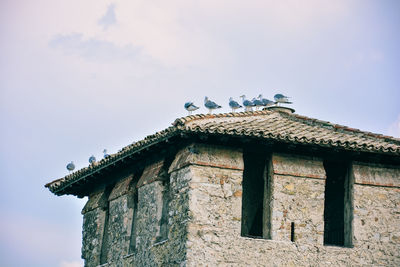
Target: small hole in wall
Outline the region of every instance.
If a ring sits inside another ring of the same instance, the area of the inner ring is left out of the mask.
[[[291,239],[290,237],[292,243],[293,242],[295,241],[295,223],[293,222],[291,222]]]

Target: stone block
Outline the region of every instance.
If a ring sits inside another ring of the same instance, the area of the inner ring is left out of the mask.
[[[379,186],[400,187],[400,166],[388,166],[377,164],[368,164],[357,162],[353,163],[353,168],[355,183],[359,184],[374,185]]]
[[[155,181],[161,181],[165,179],[166,179],[166,174],[164,170],[163,169],[165,163],[165,159],[162,159],[145,167],[145,168],[137,184],[138,188],[144,185],[149,184]]]
[[[123,179],[116,183],[111,192],[108,198],[109,202],[110,201],[128,193],[128,192],[130,189],[130,185],[132,181],[133,177],[133,175],[131,175]]]
[[[90,195],[88,200],[83,208],[81,213],[84,214],[88,212],[97,208],[107,209],[106,208],[107,206],[108,196],[105,192],[103,188],[102,190],[96,192]]]
[[[322,179],[326,179],[326,174],[324,168],[322,159],[318,158],[302,156],[296,156],[288,154],[280,154],[274,153],[272,157],[273,173],[279,175],[287,175],[297,177],[302,177]]]
[[[193,144],[180,150],[177,154],[174,160],[169,169],[169,172],[182,168],[186,166],[191,165],[207,166],[225,169],[243,170],[243,161],[242,150],[237,148],[232,148],[221,146],[214,146],[202,144]]]

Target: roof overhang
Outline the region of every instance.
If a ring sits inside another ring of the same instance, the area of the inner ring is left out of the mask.
[[[186,144],[193,142],[207,142],[227,145],[242,146],[251,142],[271,146],[276,150],[288,151],[292,153],[320,153],[324,154],[331,153],[344,153],[351,154],[354,158],[377,161],[381,160],[400,165],[400,141],[394,138],[365,132],[304,117],[293,114],[286,114],[275,111],[260,111],[258,112],[248,112],[211,115],[196,115],[177,119],[172,126],[162,131],[149,136],[142,140],[127,146],[109,157],[64,177],[53,181],[45,185],[53,193],[57,195],[71,194],[80,197],[85,196],[100,184],[107,183],[111,176],[116,173],[133,172],[140,168],[149,160],[156,155],[160,155],[171,150],[175,151]],[[377,144],[384,144],[379,146],[369,141],[365,143],[352,141],[317,138],[309,138],[305,135],[301,136],[293,134],[279,124],[278,133],[268,131],[273,123],[266,120],[265,125],[256,120],[262,117],[273,117],[273,121],[281,119],[283,124],[287,122],[287,118],[296,121],[300,120],[306,127],[318,130],[323,129],[329,133],[343,132],[351,136],[353,132],[357,135],[362,135],[372,140],[377,140]],[[249,127],[234,127],[236,123],[241,126],[247,123]],[[386,141],[389,145],[384,146]],[[221,117],[224,121],[220,122]]]

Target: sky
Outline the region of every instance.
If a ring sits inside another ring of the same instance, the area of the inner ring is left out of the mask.
[[[149,0],[114,1],[98,0],[0,0],[0,189],[0,266],[78,267],[84,263],[80,258],[82,221],[81,210],[86,200],[70,196],[57,197],[44,188],[44,184],[68,174],[65,165],[73,160],[78,170],[88,165],[88,159],[93,153],[99,160],[105,147],[112,154],[125,146],[146,136],[169,126],[176,118],[188,115],[182,106],[188,99],[201,106],[197,113],[206,113],[203,103],[204,95],[224,107],[219,112],[229,112],[228,99],[232,97],[237,100],[243,94],[250,98],[260,95],[272,99],[274,94],[281,93],[290,96],[297,114],[320,119],[368,131],[400,137],[400,0],[323,0],[241,1],[233,0],[171,1]]]

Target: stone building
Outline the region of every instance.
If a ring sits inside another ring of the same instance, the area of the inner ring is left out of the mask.
[[[55,195],[71,194],[79,197],[89,196],[88,202],[83,209],[83,237],[82,256],[87,266],[311,266],[400,266],[400,140],[298,115],[285,108],[275,108],[269,110],[211,115],[195,115],[177,119],[171,127],[130,145],[94,165],[82,169],[46,185]]]

